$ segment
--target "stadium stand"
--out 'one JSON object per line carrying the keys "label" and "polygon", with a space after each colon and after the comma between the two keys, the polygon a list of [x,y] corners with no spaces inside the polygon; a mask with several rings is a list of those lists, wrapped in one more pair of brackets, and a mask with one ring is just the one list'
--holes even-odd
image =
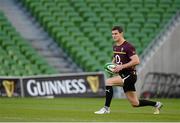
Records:
{"label": "stadium stand", "polygon": [[48,65],[48,64],[41,56],[37,54],[37,52],[33,49],[31,45],[27,43],[27,41],[20,36],[20,35],[11,24],[7,19],[3,13],[3,12],[0,11],[0,51],[1,55],[0,60],[0,69],[1,67],[0,75],[3,76],[27,76],[31,75],[50,74],[57,73],[55,69]]}
{"label": "stadium stand", "polygon": [[137,53],[141,55],[143,51],[148,45],[163,28],[168,22],[180,7],[179,0],[113,0],[112,1],[106,0],[84,0],[42,0],[20,0],[23,4],[31,13],[49,34],[49,35],[53,37],[62,48],[72,57],[74,61],[86,71],[95,71],[102,70],[105,63],[111,61],[111,47],[112,43],[111,34],[110,30],[113,25],[123,25],[125,32],[125,37],[137,47]]}

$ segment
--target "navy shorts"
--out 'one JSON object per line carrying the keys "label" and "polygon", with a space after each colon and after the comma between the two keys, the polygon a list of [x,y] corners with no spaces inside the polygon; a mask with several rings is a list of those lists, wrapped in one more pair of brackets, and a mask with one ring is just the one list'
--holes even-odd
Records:
{"label": "navy shorts", "polygon": [[137,80],[137,76],[135,72],[131,72],[131,73],[124,75],[120,74],[120,75],[122,78],[123,80],[124,78],[124,83],[123,88],[124,92],[132,91],[136,91],[135,86],[135,84]]}

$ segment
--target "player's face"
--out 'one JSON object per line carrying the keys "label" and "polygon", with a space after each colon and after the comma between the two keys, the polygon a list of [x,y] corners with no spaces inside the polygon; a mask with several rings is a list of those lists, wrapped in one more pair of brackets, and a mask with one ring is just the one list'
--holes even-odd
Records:
{"label": "player's face", "polygon": [[120,40],[120,39],[122,36],[121,32],[120,34],[118,30],[113,30],[112,32],[112,36],[113,40],[117,41]]}

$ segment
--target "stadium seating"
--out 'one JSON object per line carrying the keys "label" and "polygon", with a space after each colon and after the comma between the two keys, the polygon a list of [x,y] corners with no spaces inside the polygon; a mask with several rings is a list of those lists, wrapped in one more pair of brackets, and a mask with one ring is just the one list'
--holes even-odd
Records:
{"label": "stadium seating", "polygon": [[0,72],[0,76],[24,76],[33,75],[46,74],[50,74],[57,73],[55,69],[48,65],[48,64],[42,57],[37,54],[37,53],[26,40],[21,37],[20,35],[11,24],[7,19],[3,13],[3,12],[0,11],[0,55],[1,53],[0,60],[0,68],[1,68]]}
{"label": "stadium seating", "polygon": [[132,43],[136,46],[138,54],[141,54],[148,45],[162,29],[164,26],[180,8],[180,4],[179,0],[54,0],[50,1],[46,0],[22,0],[23,4],[39,22],[50,35],[56,40],[60,47],[64,49],[74,61],[86,71],[102,70],[105,63],[111,61],[112,52],[111,51],[111,47],[113,42],[111,39],[111,30],[112,26],[117,25],[122,25],[125,31],[125,37]]}

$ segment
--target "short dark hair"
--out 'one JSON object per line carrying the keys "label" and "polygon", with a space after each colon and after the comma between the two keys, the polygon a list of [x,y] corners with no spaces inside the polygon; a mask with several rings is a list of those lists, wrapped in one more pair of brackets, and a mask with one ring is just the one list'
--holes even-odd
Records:
{"label": "short dark hair", "polygon": [[112,32],[114,30],[118,30],[119,33],[123,32],[123,28],[120,26],[115,26],[112,28]]}

